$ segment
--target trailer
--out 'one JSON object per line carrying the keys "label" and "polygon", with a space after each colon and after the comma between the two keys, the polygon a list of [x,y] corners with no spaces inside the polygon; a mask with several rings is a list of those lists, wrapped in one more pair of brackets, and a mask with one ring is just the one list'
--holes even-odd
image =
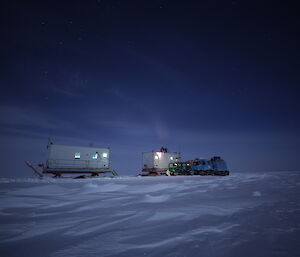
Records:
{"label": "trailer", "polygon": [[138,176],[155,176],[166,175],[166,173],[168,169],[170,163],[174,163],[180,161],[181,159],[181,154],[178,152],[168,152],[168,149],[164,147],[161,147],[160,151],[144,152],[142,154],[143,169],[141,174],[138,174]]}
{"label": "trailer", "polygon": [[91,176],[93,177],[108,173],[114,176],[118,175],[115,171],[110,168],[110,148],[85,147],[79,146],[61,145],[49,143],[47,147],[47,159],[45,164],[38,164],[42,169],[41,173],[32,165],[28,162],[27,165],[34,170],[35,174],[40,174],[39,177],[43,174],[52,174],[55,178],[62,177],[63,174],[74,174],[77,176],[74,178],[83,178],[87,176]]}

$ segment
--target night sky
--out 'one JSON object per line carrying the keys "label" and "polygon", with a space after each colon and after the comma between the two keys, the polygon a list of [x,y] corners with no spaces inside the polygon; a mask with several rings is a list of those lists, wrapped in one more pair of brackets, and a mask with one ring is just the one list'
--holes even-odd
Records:
{"label": "night sky", "polygon": [[37,163],[45,160],[47,143],[49,136],[54,143],[111,148],[111,165],[121,174],[137,174],[141,167],[141,153],[167,147],[172,151],[180,151],[185,159],[218,155],[226,160],[231,171],[273,171],[300,170],[300,108],[299,97],[300,19],[296,1],[143,1],[87,0],[83,1],[7,1],[1,4],[1,87],[0,104],[1,176],[31,176],[32,172],[24,164],[25,160]]}

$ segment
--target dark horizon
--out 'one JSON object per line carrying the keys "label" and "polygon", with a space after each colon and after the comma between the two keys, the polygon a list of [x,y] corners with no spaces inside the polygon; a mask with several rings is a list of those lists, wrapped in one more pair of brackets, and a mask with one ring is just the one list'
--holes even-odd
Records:
{"label": "dark horizon", "polygon": [[231,171],[263,172],[268,171],[300,170],[298,159],[300,149],[299,56],[299,9],[293,1],[213,1],[207,3],[196,1],[131,1],[57,1],[32,2],[10,1],[2,5],[1,24],[2,74],[0,83],[2,89],[0,109],[1,169],[0,177],[31,176],[31,172],[24,164],[25,159],[35,164],[45,160],[48,137],[58,144],[105,147],[111,147],[112,167],[122,174],[136,175],[141,170],[141,152],[156,151],[163,145],[171,151],[180,151],[185,159],[200,157],[210,158],[216,155],[225,159]]}

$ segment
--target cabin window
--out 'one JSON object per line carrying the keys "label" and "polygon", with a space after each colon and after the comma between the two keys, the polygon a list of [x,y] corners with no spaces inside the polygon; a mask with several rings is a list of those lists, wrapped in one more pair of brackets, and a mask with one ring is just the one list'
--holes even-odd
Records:
{"label": "cabin window", "polygon": [[159,158],[156,154],[154,158],[157,160],[159,159]]}
{"label": "cabin window", "polygon": [[76,152],[74,156],[75,159],[80,159],[80,152]]}
{"label": "cabin window", "polygon": [[98,153],[94,153],[96,154],[93,154],[92,159],[97,159],[98,157]]}
{"label": "cabin window", "polygon": [[173,160],[173,157],[171,155],[170,160]]}
{"label": "cabin window", "polygon": [[108,156],[108,154],[107,153],[103,153],[102,156],[103,158],[107,158]]}

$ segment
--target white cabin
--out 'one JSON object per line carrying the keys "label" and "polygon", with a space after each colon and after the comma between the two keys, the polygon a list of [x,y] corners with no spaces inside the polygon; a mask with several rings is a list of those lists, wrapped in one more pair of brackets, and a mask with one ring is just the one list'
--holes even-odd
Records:
{"label": "white cabin", "polygon": [[92,147],[72,146],[64,145],[48,144],[48,158],[46,164],[46,169],[51,170],[92,170],[109,169],[110,148],[98,148]]}
{"label": "white cabin", "polygon": [[162,151],[164,152],[146,152],[142,153],[142,156],[143,166],[152,169],[163,169],[161,170],[167,169],[170,163],[172,163],[180,161],[181,157],[180,153],[176,152],[166,152]]}

